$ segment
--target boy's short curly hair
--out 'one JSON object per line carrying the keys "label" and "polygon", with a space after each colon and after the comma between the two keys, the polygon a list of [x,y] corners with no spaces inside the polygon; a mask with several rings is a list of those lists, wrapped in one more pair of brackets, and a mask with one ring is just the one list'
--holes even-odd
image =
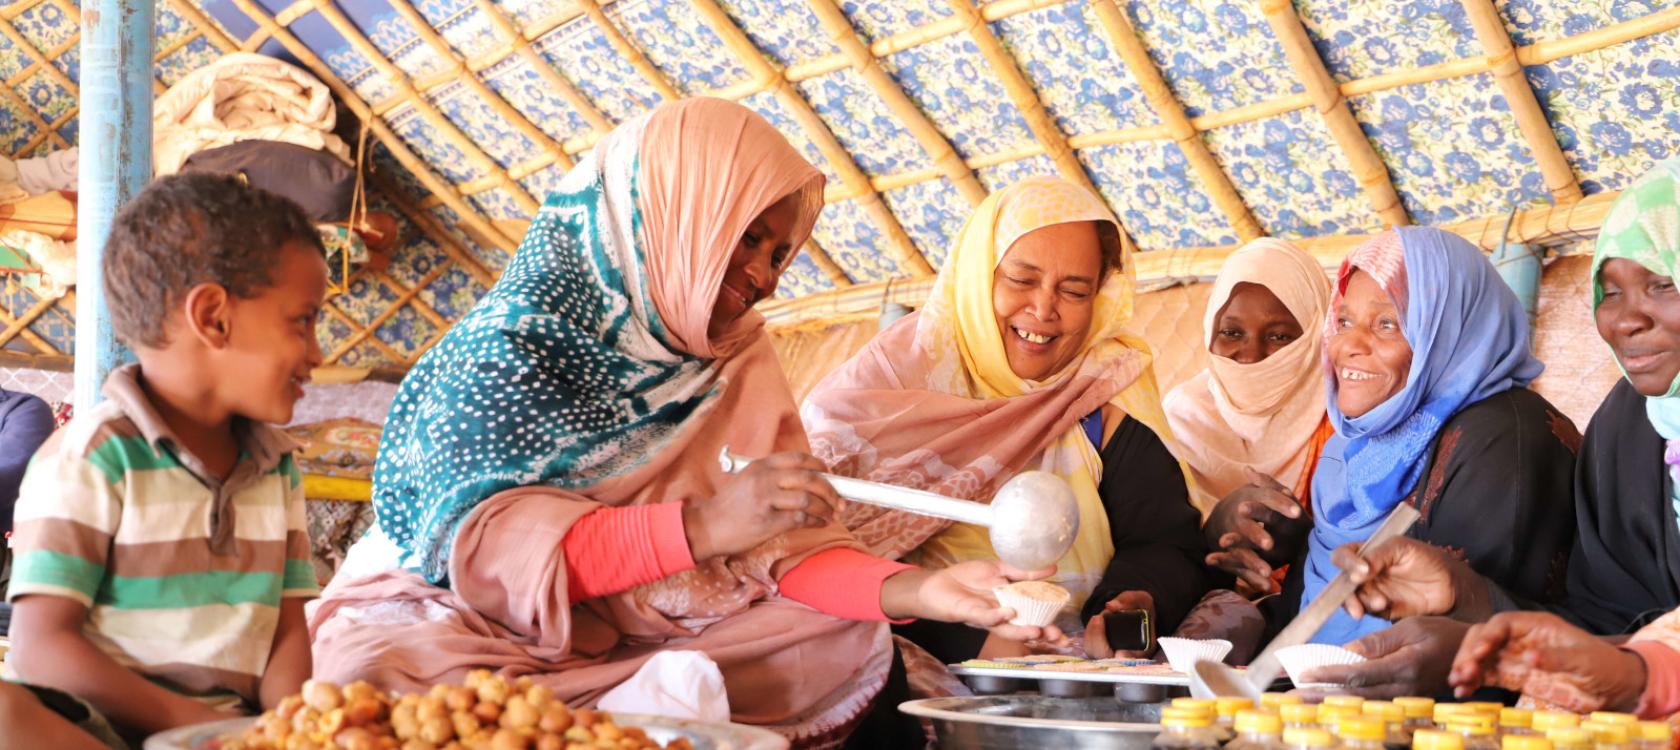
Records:
{"label": "boy's short curly hair", "polygon": [[324,253],[320,235],[305,212],[291,199],[246,185],[238,176],[195,172],[167,176],[153,181],[117,213],[101,262],[115,336],[128,344],[156,348],[166,344],[165,326],[172,309],[191,288],[202,283],[216,283],[238,298],[251,298],[272,283],[271,275],[284,243],[295,242]]}

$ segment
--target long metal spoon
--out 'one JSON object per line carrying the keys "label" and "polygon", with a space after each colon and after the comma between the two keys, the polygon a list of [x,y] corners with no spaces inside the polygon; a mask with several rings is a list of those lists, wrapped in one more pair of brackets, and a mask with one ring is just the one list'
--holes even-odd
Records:
{"label": "long metal spoon", "polygon": [[[1197,697],[1245,697],[1258,701],[1259,697],[1280,675],[1283,669],[1275,653],[1282,649],[1307,642],[1343,604],[1357,587],[1345,569],[1335,577],[1262,651],[1251,663],[1243,675],[1221,662],[1203,661],[1196,663],[1191,676],[1191,692]],[[1406,532],[1421,515],[1408,503],[1402,502],[1395,507],[1378,528],[1357,550],[1360,556],[1381,543]]]}
{"label": "long metal spoon", "polygon": [[[1002,561],[1023,570],[1032,571],[1054,566],[1071,547],[1079,529],[1079,515],[1076,496],[1064,480],[1049,472],[1029,471],[1019,473],[1004,484],[987,504],[948,497],[934,493],[830,474],[822,474],[841,497],[857,502],[986,527],[994,550]],[[743,470],[753,460],[732,454],[726,448],[719,457],[724,472],[734,473]]]}

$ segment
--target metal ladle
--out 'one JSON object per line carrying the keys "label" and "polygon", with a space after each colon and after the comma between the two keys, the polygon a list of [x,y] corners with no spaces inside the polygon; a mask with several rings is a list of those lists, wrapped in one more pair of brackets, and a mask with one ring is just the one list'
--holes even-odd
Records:
{"label": "metal ladle", "polygon": [[[1066,482],[1054,474],[1040,471],[1018,473],[1000,488],[989,504],[957,499],[930,492],[824,473],[822,477],[832,485],[840,496],[851,501],[986,527],[994,550],[1002,562],[1023,570],[1036,570],[1054,566],[1071,547],[1079,529],[1079,516],[1076,497]],[[724,472],[735,473],[746,468],[753,460],[729,453],[726,448],[719,457]]]}

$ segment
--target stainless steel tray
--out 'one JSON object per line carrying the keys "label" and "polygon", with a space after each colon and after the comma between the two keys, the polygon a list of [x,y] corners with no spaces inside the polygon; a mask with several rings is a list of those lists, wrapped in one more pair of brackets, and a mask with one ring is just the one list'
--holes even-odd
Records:
{"label": "stainless steel tray", "polygon": [[[650,738],[662,744],[680,738],[688,738],[696,750],[787,750],[789,743],[785,738],[765,729],[735,724],[719,724],[645,715],[612,712],[611,716],[617,725],[643,728]],[[240,732],[256,721],[255,717],[246,717],[179,728],[151,736],[144,742],[143,750],[215,750],[217,740]]]}
{"label": "stainless steel tray", "polygon": [[1077,748],[1083,750],[1147,750],[1159,730],[1160,705],[1125,704],[1108,697],[1084,698],[1054,698],[1031,695],[942,698],[912,701],[898,706],[904,713],[932,721],[940,750],[1015,750],[1019,748]]}
{"label": "stainless steel tray", "polygon": [[1189,676],[1182,673],[1142,674],[1093,671],[1089,672],[985,667],[968,667],[960,665],[949,665],[949,670],[954,674],[965,678],[970,676],[1029,681],[1077,681],[1082,682],[1142,684],[1183,687],[1188,687],[1190,683]]}

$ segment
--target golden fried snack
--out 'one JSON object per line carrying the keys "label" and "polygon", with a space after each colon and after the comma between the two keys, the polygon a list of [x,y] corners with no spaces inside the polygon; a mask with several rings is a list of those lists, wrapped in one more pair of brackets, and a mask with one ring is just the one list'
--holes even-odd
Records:
{"label": "golden fried snack", "polygon": [[341,687],[327,681],[306,681],[299,695],[285,697],[275,709],[263,713],[250,728],[222,743],[225,750],[693,750],[688,740],[682,738],[661,746],[639,728],[617,726],[608,714],[587,708],[571,709],[555,697],[552,690],[523,677],[511,682],[486,670],[473,670],[461,686],[436,685],[426,694],[387,695],[364,681]]}

